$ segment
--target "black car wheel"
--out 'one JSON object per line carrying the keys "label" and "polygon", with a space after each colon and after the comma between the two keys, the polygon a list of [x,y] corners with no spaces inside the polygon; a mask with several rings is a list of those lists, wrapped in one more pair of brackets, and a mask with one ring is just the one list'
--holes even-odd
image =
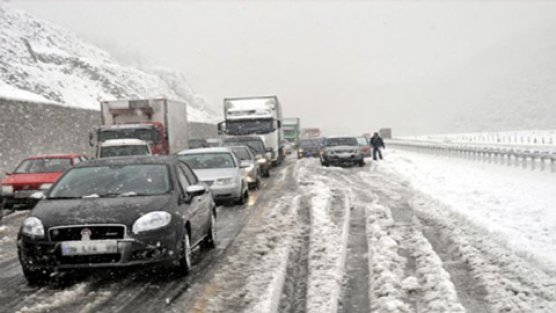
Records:
{"label": "black car wheel", "polygon": [[263,174],[263,177],[267,177],[266,178],[270,177],[270,172],[269,168],[266,168]]}
{"label": "black car wheel", "polygon": [[359,162],[359,166],[361,167],[364,167],[365,163],[364,160],[362,160]]}
{"label": "black car wheel", "polygon": [[189,235],[187,231],[184,231],[184,235],[181,242],[180,255],[178,264],[175,269],[176,273],[180,276],[185,276],[190,273],[191,267],[191,255],[192,251],[191,246]]}
{"label": "black car wheel", "polygon": [[237,202],[237,204],[242,205],[246,204],[248,200],[249,195],[247,190],[245,190],[242,194],[242,195]]}
{"label": "black car wheel", "polygon": [[323,161],[322,160],[321,165],[325,167],[329,167],[329,163],[325,161]]}
{"label": "black car wheel", "polygon": [[217,220],[214,211],[211,215],[211,220],[209,229],[202,243],[202,248],[207,249],[211,249],[215,248],[217,244],[216,226],[216,222]]}

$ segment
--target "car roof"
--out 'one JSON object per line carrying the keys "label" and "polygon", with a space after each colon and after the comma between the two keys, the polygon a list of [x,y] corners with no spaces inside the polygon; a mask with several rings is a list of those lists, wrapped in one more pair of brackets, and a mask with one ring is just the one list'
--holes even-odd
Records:
{"label": "car roof", "polygon": [[79,163],[76,167],[89,167],[111,165],[121,165],[144,164],[166,164],[170,165],[174,164],[179,161],[175,156],[122,156],[124,157],[105,158],[97,159]]}
{"label": "car roof", "polygon": [[343,136],[333,135],[335,136],[330,136],[324,137],[327,139],[345,138],[357,138],[357,136]]}
{"label": "car roof", "polygon": [[70,159],[80,157],[85,155],[77,154],[45,154],[47,155],[42,155],[29,157],[25,158],[25,160],[42,159],[56,159],[58,158],[67,159],[65,158]]}
{"label": "car roof", "polygon": [[236,136],[232,137],[227,137],[223,139],[224,143],[226,141],[253,141],[251,140],[263,141],[261,137],[255,136]]}
{"label": "car roof", "polygon": [[229,147],[211,147],[207,148],[203,148],[193,149],[184,150],[178,153],[179,155],[192,154],[214,153],[231,153],[230,149],[227,148]]}
{"label": "car roof", "polygon": [[112,140],[107,140],[102,143],[101,146],[104,147],[118,146],[125,145],[145,145],[149,144],[146,141],[138,139],[110,139]]}

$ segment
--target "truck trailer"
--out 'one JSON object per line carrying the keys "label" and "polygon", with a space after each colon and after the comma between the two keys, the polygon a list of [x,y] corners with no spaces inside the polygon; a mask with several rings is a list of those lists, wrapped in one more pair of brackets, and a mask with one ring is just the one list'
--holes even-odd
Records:
{"label": "truck trailer", "polygon": [[125,100],[101,101],[101,126],[90,133],[90,146],[96,146],[97,153],[103,142],[116,139],[139,139],[147,142],[153,155],[167,155],[179,152],[188,148],[189,134],[187,116],[187,103],[164,99],[142,99],[140,100]]}
{"label": "truck trailer", "polygon": [[284,136],[285,140],[286,140],[296,147],[299,145],[300,135],[300,118],[284,118],[283,121],[283,128]]}

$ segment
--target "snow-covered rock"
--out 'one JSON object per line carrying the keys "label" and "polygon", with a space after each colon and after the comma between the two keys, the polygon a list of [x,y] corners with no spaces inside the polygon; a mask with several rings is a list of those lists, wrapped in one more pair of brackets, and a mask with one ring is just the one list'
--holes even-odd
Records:
{"label": "snow-covered rock", "polygon": [[70,31],[38,18],[22,10],[14,8],[6,4],[0,4],[0,82],[0,97],[46,102],[53,102],[67,106],[89,109],[99,109],[99,101],[123,98],[140,98],[163,97],[187,102],[189,106],[189,120],[199,122],[216,122],[216,114],[206,107],[206,100],[193,92],[183,75],[168,69],[157,68],[139,69],[119,64],[109,53],[86,42]]}

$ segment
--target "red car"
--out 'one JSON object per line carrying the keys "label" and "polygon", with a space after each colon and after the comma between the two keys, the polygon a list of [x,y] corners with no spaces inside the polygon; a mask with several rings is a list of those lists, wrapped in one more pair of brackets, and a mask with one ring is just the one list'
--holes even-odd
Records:
{"label": "red car", "polygon": [[62,175],[64,171],[80,162],[87,160],[86,156],[75,154],[60,154],[58,155],[46,155],[27,158],[20,163],[16,168],[13,173],[7,173],[0,183],[3,198],[2,203],[4,209],[12,209],[16,206],[22,205],[29,206],[36,204],[37,200],[30,196],[38,191],[47,191],[57,179]]}

